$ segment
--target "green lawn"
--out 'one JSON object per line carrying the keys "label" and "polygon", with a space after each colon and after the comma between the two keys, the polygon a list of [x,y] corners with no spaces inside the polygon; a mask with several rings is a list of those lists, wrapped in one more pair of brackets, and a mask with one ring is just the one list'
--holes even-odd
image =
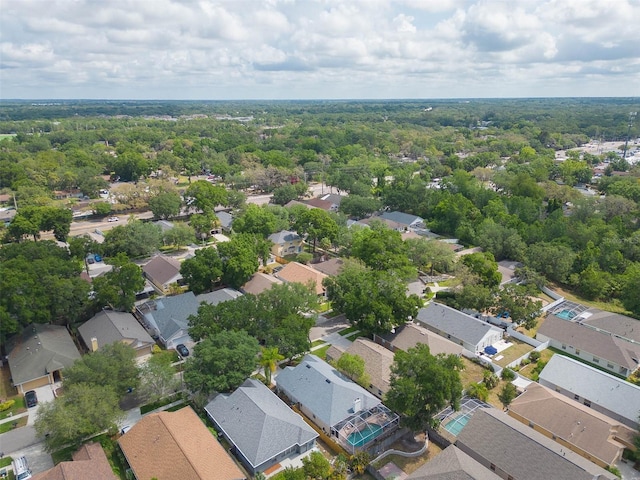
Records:
{"label": "green lawn", "polygon": [[351,326],[338,332],[339,334],[340,335],[344,337],[358,330],[359,329],[355,326]]}
{"label": "green lawn", "polygon": [[13,429],[13,425],[15,422],[16,426],[15,428],[19,428],[25,426],[27,423],[28,417],[24,416],[26,417],[21,417],[12,422],[11,421],[0,424],[0,434],[4,433]]}
{"label": "green lawn", "polygon": [[25,403],[23,396],[16,396],[10,399],[15,401],[14,405],[10,408],[0,413],[0,420],[17,414],[22,413],[27,411]]}
{"label": "green lawn", "polygon": [[499,366],[504,367],[513,361],[519,358],[528,352],[535,348],[523,342],[521,342],[513,338],[509,338],[509,342],[514,344],[508,348],[498,354],[504,357],[498,361],[493,362],[499,365]]}
{"label": "green lawn", "polygon": [[313,343],[312,341],[311,348],[321,345],[322,345],[326,343],[324,340],[315,340]]}
{"label": "green lawn", "polygon": [[327,344],[327,345],[317,350],[315,350],[311,353],[316,356],[324,360],[326,357],[327,350],[331,347],[331,344]]}

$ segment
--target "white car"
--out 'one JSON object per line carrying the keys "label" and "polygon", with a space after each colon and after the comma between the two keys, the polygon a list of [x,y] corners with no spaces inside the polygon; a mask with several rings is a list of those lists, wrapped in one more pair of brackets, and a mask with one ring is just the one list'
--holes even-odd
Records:
{"label": "white car", "polygon": [[119,221],[119,218],[115,216],[113,216],[108,218],[108,222],[115,222]]}

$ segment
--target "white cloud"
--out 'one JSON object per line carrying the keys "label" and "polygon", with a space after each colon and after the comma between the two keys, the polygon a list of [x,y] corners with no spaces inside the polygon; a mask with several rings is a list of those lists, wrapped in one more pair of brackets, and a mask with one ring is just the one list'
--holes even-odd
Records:
{"label": "white cloud", "polygon": [[50,0],[43,9],[41,0],[0,0],[0,80],[3,97],[78,96],[78,92],[96,98],[126,97],[197,98],[287,98],[457,96],[637,95],[640,76],[637,26],[640,4],[637,0],[517,0],[243,0]]}

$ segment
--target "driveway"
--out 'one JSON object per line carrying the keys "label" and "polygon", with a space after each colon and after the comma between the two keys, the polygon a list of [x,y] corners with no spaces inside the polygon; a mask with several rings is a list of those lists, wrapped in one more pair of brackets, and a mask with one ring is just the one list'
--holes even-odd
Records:
{"label": "driveway", "polygon": [[344,315],[339,315],[333,318],[328,319],[322,315],[318,315],[315,326],[311,328],[309,336],[312,342],[344,329],[350,326]]}

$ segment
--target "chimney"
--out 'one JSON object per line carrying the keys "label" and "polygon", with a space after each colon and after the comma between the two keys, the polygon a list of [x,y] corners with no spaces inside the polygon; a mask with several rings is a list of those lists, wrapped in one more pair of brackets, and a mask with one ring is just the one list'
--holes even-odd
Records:
{"label": "chimney", "polygon": [[361,409],[361,399],[362,398],[358,397],[354,399],[353,406],[353,413],[358,413]]}
{"label": "chimney", "polygon": [[92,337],[91,340],[91,351],[94,352],[98,350],[98,342],[96,337]]}

